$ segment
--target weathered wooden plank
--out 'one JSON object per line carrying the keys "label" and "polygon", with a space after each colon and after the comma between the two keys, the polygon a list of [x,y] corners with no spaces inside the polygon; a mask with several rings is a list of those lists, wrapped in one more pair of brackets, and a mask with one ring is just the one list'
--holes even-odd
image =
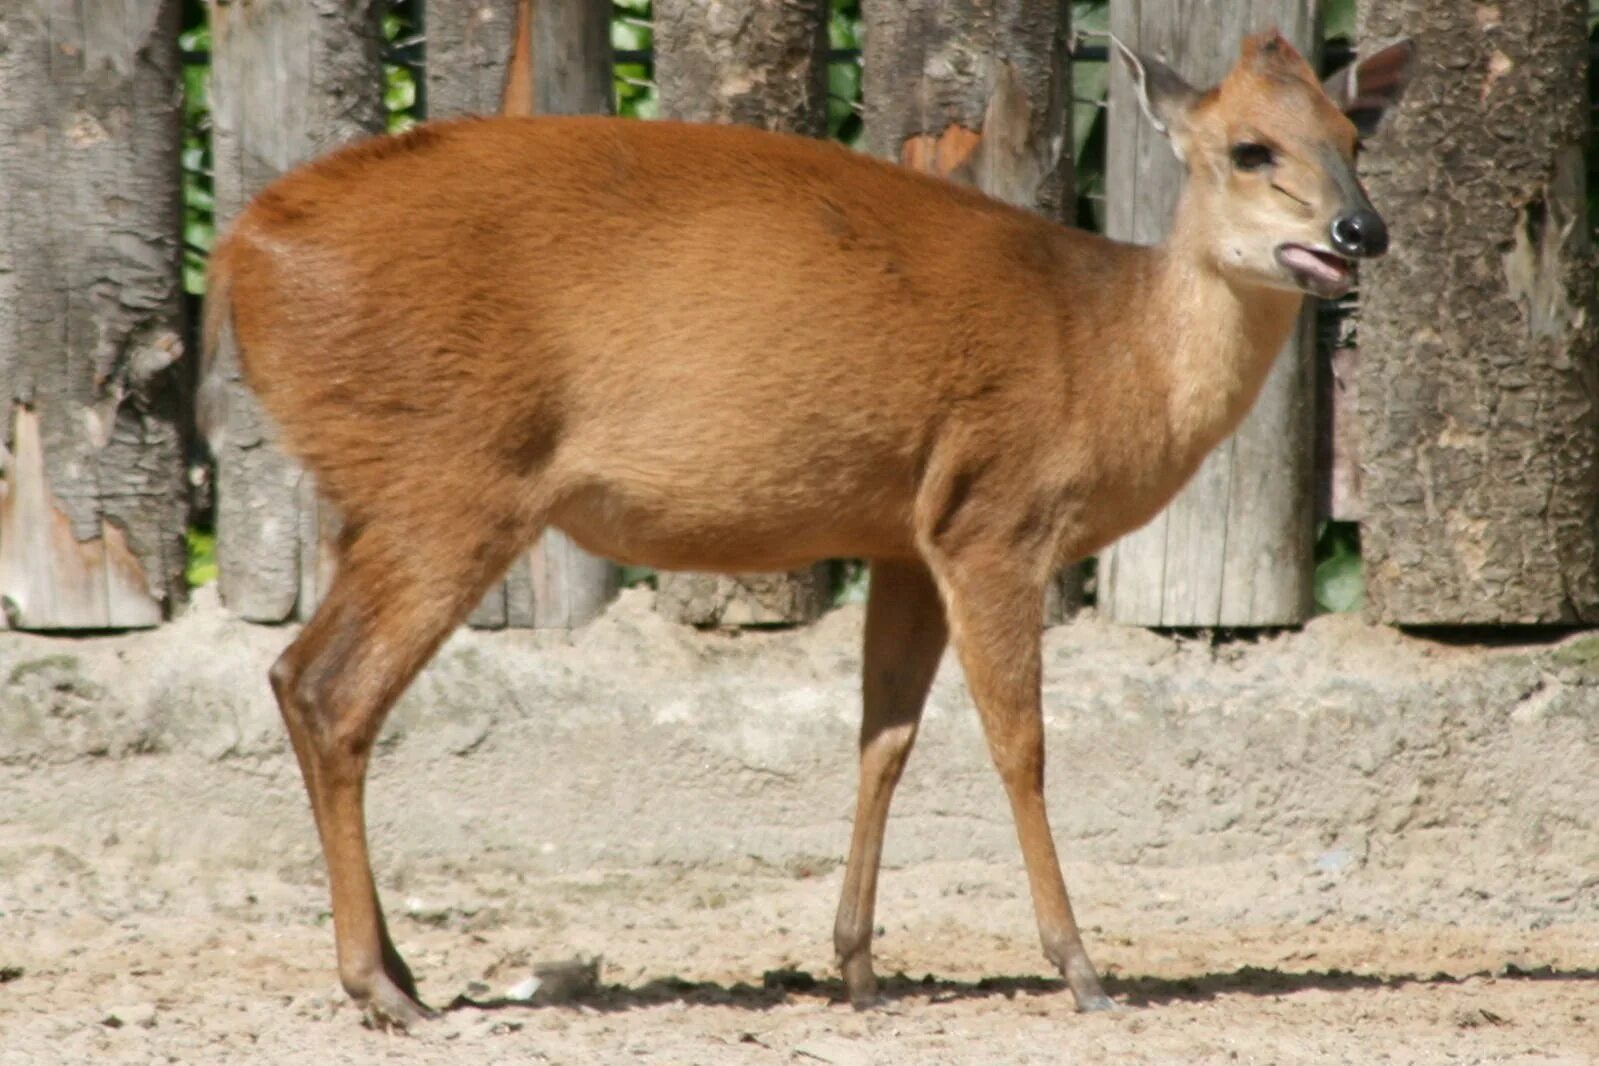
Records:
{"label": "weathered wooden plank", "polygon": [[[865,7],[864,121],[866,145],[874,154],[981,189],[990,195],[1061,221],[1071,221],[1075,210],[1071,131],[1070,2],[912,0],[902,4],[869,3]],[[1074,566],[1052,584],[1046,605],[1046,620],[1058,623],[1082,604],[1081,574]]]}
{"label": "weathered wooden plank", "polygon": [[[662,117],[689,121],[742,123],[775,130],[819,136],[826,132],[826,0],[656,0],[654,6],[655,77]],[[735,578],[712,574],[661,573],[656,608],[666,618],[693,625],[728,625],[798,623],[815,619],[830,604],[832,567],[821,564],[782,574],[743,575]]]}
{"label": "weathered wooden plank", "polygon": [[1361,3],[1362,40],[1409,36],[1418,44],[1419,66],[1402,103],[1362,156],[1370,192],[1395,237],[1390,255],[1364,269],[1360,324],[1359,412],[1368,606],[1377,619],[1398,624],[1591,623],[1599,619],[1599,309],[1584,190],[1583,146],[1590,128],[1582,80],[1588,68],[1586,5],[1577,2],[1461,4],[1438,0]]}
{"label": "weathered wooden plank", "polygon": [[91,7],[66,0],[29,0],[0,5],[0,440],[10,444],[0,514],[0,596],[9,625],[25,628],[114,628],[154,625],[181,599],[187,501],[174,364],[181,354],[180,183],[181,121],[177,37],[181,13],[179,0],[119,0]]}
{"label": "weathered wooden plank", "polygon": [[437,119],[468,115],[491,115],[499,112],[506,81],[507,65],[513,46],[518,0],[458,0],[451,2],[425,4],[423,14],[426,40],[425,81],[425,102],[427,118]]}
{"label": "weathered wooden plank", "polygon": [[[557,114],[610,113],[613,103],[612,65],[609,32],[612,9],[608,0],[570,0],[534,3],[530,57],[533,70],[533,93],[530,101],[523,86],[507,78],[516,33],[521,31],[518,0],[474,0],[468,3],[434,3],[425,10],[428,43],[426,77],[428,118],[446,118],[466,114],[524,113]],[[619,581],[616,567],[583,551],[561,531],[551,529],[512,566],[506,578],[491,589],[467,621],[477,627],[575,628],[599,614],[614,596]]]}
{"label": "weathered wooden plank", "polygon": [[[1154,626],[1271,626],[1300,624],[1311,612],[1314,431],[1311,308],[1306,308],[1307,323],[1284,347],[1255,407],[1237,432],[1204,462],[1192,481],[1158,517],[1106,550],[1099,568],[1099,608],[1118,622]],[[1111,28],[1128,46],[1162,57],[1198,86],[1215,82],[1231,67],[1242,35],[1274,25],[1311,58],[1318,43],[1315,0],[1246,0],[1222,5],[1193,0],[1138,0],[1111,7]],[[1127,71],[1112,65],[1107,166],[1107,233],[1120,239],[1153,244],[1167,233],[1180,185],[1181,169],[1166,142],[1143,121]]]}
{"label": "weathered wooden plank", "polygon": [[[212,7],[212,106],[216,204],[219,227],[226,224],[261,187],[293,167],[349,141],[383,131],[386,119],[380,53],[382,4],[375,0],[235,0]],[[318,546],[325,521],[305,473],[272,446],[275,431],[240,378],[232,342],[226,336],[216,358],[226,381],[227,428],[217,461],[217,548],[222,598],[232,611],[252,621],[277,622],[308,616],[319,594],[319,573],[326,565]]]}
{"label": "weathered wooden plank", "polygon": [[[498,113],[506,87],[507,65],[517,28],[517,0],[471,0],[467,2],[429,4],[422,7],[427,49],[424,73],[426,116],[434,119]],[[504,628],[509,622],[507,582],[527,579],[525,563],[492,587],[466,621],[472,628]],[[531,607],[530,602],[523,625],[531,623]]]}
{"label": "weathered wooden plank", "polygon": [[[518,0],[437,0],[425,8],[427,54],[425,80],[428,118],[445,118],[470,114],[488,115],[501,112],[517,17]],[[612,9],[608,0],[546,0],[535,4],[532,49],[535,91],[533,108],[537,113],[560,114],[609,113],[614,106],[609,32]]]}

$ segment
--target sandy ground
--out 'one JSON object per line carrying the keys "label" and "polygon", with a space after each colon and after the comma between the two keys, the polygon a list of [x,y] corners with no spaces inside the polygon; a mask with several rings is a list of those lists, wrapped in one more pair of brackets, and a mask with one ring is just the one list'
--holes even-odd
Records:
{"label": "sandy ground", "polygon": [[[258,677],[287,633],[240,626],[205,608],[163,634],[85,641],[0,638],[0,1063],[578,1063],[1599,1062],[1599,834],[1595,831],[1599,722],[1590,639],[1495,649],[1428,644],[1338,621],[1290,638],[1232,646],[1117,632],[1088,621],[1050,634],[1051,799],[1079,917],[1121,1012],[1079,1016],[1038,953],[1019,858],[957,674],[944,672],[895,817],[878,913],[886,1005],[858,1013],[842,1002],[829,944],[848,823],[856,610],[802,633],[733,638],[668,630],[634,597],[575,638],[465,634],[400,710],[373,777],[372,822],[377,868],[397,938],[442,1018],[410,1036],[369,1030],[335,985],[323,874],[297,780]],[[570,1002],[537,1006],[506,1001],[542,961],[600,956],[600,987]]]}
{"label": "sandy ground", "polygon": [[1214,897],[1232,893],[1243,870],[1199,870],[1154,882],[1131,873],[1070,869],[1094,919],[1090,932],[1111,991],[1127,1008],[1114,1016],[1080,1016],[1032,949],[1029,912],[1016,870],[945,862],[891,873],[884,891],[881,972],[896,973],[884,1008],[859,1014],[844,1003],[824,949],[839,877],[662,868],[540,880],[443,869],[408,886],[411,905],[394,923],[432,1003],[444,1007],[461,995],[491,1005],[529,975],[536,960],[603,953],[602,989],[575,1004],[459,1006],[412,1037],[369,1031],[332,981],[325,907],[318,879],[199,878],[191,871],[100,859],[92,875],[84,859],[43,844],[5,873],[33,904],[7,916],[7,965],[21,969],[0,991],[0,1062],[411,1062],[896,1063],[1217,1062],[1593,1063],[1599,1059],[1599,925],[1585,923],[1535,930],[1414,922],[1390,929],[1333,920],[1263,925],[1227,922]]}

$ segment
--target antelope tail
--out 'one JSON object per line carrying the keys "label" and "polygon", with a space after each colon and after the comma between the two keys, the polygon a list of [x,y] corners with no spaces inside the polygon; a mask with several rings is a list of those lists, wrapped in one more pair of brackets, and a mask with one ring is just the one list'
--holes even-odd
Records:
{"label": "antelope tail", "polygon": [[501,114],[508,117],[526,117],[535,114],[534,59],[534,0],[518,0],[512,51],[510,58],[502,97]]}

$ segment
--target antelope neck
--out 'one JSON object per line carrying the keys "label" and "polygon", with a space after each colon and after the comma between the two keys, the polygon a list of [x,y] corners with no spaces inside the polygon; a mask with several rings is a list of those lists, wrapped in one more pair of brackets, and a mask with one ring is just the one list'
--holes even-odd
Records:
{"label": "antelope neck", "polygon": [[1302,294],[1239,281],[1220,272],[1208,249],[1185,226],[1181,210],[1169,242],[1152,250],[1151,313],[1141,322],[1153,372],[1163,383],[1173,447],[1179,453],[1206,452],[1234,431],[1256,399],[1277,354],[1288,337],[1303,301]]}

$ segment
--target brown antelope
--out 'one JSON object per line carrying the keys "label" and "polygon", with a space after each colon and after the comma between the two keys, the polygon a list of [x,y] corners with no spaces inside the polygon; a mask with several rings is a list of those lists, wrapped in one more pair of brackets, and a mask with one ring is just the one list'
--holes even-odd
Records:
{"label": "brown antelope", "polygon": [[[1043,946],[1083,1010],[1111,1007],[1078,933],[1045,812],[1040,637],[1046,581],[1154,516],[1249,409],[1307,294],[1333,298],[1351,288],[1356,259],[1384,252],[1387,233],[1353,173],[1357,129],[1345,112],[1372,118],[1397,97],[1409,70],[1409,45],[1387,48],[1321,86],[1305,61],[1276,31],[1245,39],[1237,64],[1217,87],[1198,92],[1165,65],[1117,46],[1146,115],[1184,161],[1188,178],[1167,243],[1134,247],[1061,226],[948,183],[822,142],[746,129],[593,118],[503,118],[442,122],[340,150],[276,181],[243,211],[211,260],[206,345],[230,322],[247,380],[343,522],[332,589],[269,675],[307,787],[329,870],[340,979],[379,1021],[405,1026],[429,1014],[384,924],[365,841],[362,788],[384,714],[450,632],[540,530],[556,526],[598,556],[662,568],[769,572],[838,556],[869,559],[858,802],[834,941],[851,1000],[875,998],[870,936],[886,816],[945,642],[954,642],[1012,808]],[[625,245],[632,260],[626,299],[614,287],[614,253]]]}

